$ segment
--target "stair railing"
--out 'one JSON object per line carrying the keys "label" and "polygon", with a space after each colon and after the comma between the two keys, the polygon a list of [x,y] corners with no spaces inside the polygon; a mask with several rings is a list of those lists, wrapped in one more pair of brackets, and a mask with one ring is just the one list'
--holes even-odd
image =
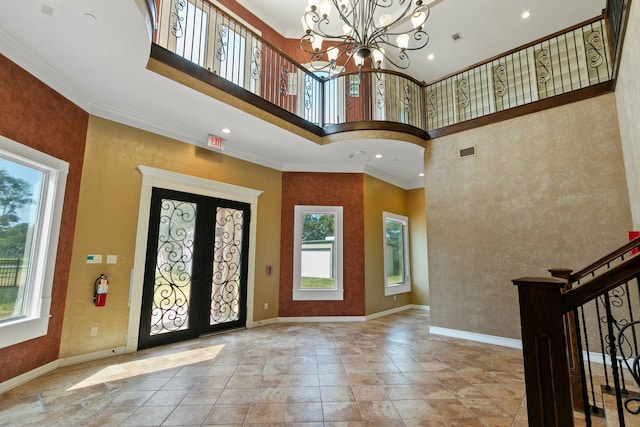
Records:
{"label": "stair railing", "polygon": [[[550,269],[553,277],[537,278],[523,278],[512,281],[518,288],[519,296],[529,426],[574,426],[574,401],[582,412],[587,426],[591,425],[593,416],[605,416],[605,411],[616,411],[619,426],[640,422],[640,357],[640,321],[636,319],[640,310],[640,290],[637,279],[640,274],[640,256],[634,255],[640,245],[640,239],[636,239],[574,273],[569,269]],[[607,409],[604,403],[608,396],[613,396],[616,404]],[[597,387],[599,381],[605,382]]]}

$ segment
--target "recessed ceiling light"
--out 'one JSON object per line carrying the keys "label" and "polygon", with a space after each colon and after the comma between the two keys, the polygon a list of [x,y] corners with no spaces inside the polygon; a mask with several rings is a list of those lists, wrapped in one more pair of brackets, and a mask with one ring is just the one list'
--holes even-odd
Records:
{"label": "recessed ceiling light", "polygon": [[419,174],[420,177],[424,177],[425,174],[422,172],[420,173]]}
{"label": "recessed ceiling light", "polygon": [[434,54],[429,54],[427,57],[428,60],[433,60],[435,58]]}
{"label": "recessed ceiling light", "polygon": [[379,158],[378,159],[383,157],[381,153],[380,155],[379,153],[375,155],[375,158]]}
{"label": "recessed ceiling light", "polygon": [[227,134],[231,133],[231,130],[228,128],[223,128],[222,131],[223,133]]}
{"label": "recessed ceiling light", "polygon": [[521,16],[522,19],[526,19],[530,17],[530,12],[528,11],[524,11]]}

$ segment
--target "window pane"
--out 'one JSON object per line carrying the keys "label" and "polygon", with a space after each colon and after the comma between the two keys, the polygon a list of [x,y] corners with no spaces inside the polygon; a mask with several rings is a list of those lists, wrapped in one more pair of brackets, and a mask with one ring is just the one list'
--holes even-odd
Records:
{"label": "window pane", "polygon": [[404,252],[404,225],[402,222],[387,218],[385,223],[386,237],[386,264],[387,268],[386,275],[387,284],[395,284],[404,283],[406,280]]}
{"label": "window pane", "polygon": [[242,86],[244,81],[244,75],[246,48],[246,39],[238,33],[232,30],[227,26],[223,24],[220,34],[222,48],[219,52],[220,65],[219,70],[219,76],[237,85]]}
{"label": "window pane", "polygon": [[302,231],[301,254],[301,289],[336,289],[335,276],[335,214],[324,214],[310,213],[302,215],[303,226]]}
{"label": "window pane", "polygon": [[207,39],[208,14],[201,9],[190,3],[186,3],[186,7],[178,9],[178,16],[176,22],[177,27],[174,29],[177,38],[176,43],[176,54],[177,54],[203,67],[205,66],[205,54]]}
{"label": "window pane", "polygon": [[0,157],[0,322],[25,316],[28,276],[30,262],[34,261],[31,254],[34,232],[39,214],[41,193],[44,176],[44,172],[4,159]]}

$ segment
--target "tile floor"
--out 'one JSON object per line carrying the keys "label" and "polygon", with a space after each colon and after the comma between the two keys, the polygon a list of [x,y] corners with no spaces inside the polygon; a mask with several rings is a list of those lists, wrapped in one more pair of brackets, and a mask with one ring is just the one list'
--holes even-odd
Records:
{"label": "tile floor", "polygon": [[285,323],[232,332],[58,369],[35,380],[0,395],[0,426],[198,426],[202,425],[323,426],[465,426],[527,426],[527,420],[521,351],[429,334],[429,312],[413,309],[365,322],[341,323]]}

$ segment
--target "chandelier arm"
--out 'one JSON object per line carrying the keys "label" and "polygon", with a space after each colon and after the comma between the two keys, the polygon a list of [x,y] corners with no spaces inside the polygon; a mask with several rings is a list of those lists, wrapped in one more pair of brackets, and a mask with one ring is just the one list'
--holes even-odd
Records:
{"label": "chandelier arm", "polygon": [[396,59],[391,57],[385,53],[382,53],[382,54],[387,62],[388,62],[397,68],[401,69],[405,69],[409,67],[410,63],[410,58],[402,51],[401,51],[398,56],[398,57],[397,61]]}
{"label": "chandelier arm", "polygon": [[[389,46],[402,51],[412,51],[419,50],[423,48],[428,44],[429,40],[429,35],[423,31],[415,33],[414,40],[421,42],[416,46],[410,46],[406,48],[400,48],[398,45],[387,40],[382,39],[378,40],[377,44],[387,46]],[[387,57],[387,55],[384,56]]]}
{"label": "chandelier arm", "polygon": [[[405,8],[399,16],[389,24],[387,26],[381,27],[379,28],[389,29],[393,27],[397,24],[402,20],[406,18],[406,16],[410,9],[412,5],[412,1],[409,1],[406,6]],[[389,7],[391,6],[393,2],[390,3],[390,4],[386,6],[381,6],[384,7]],[[417,5],[416,10],[421,7],[422,6],[418,6]],[[399,4],[402,5],[403,1],[400,1]]]}
{"label": "chandelier arm", "polygon": [[347,51],[352,44],[352,41],[341,39],[340,43],[329,46],[325,49],[321,49],[317,50],[312,47],[309,49],[306,47],[304,42],[308,42],[311,47],[314,36],[314,34],[306,34],[301,38],[300,42],[300,46],[303,51],[308,54],[315,56],[322,56],[327,53],[329,49],[334,48],[338,48],[347,47],[343,50]]}
{"label": "chandelier arm", "polygon": [[[334,6],[338,12],[340,20],[344,23],[350,27],[354,27],[350,20],[348,19],[354,16],[355,11],[352,3],[350,1],[351,7],[351,9],[347,8],[341,9],[339,4],[338,4],[337,0],[331,0],[334,5]],[[356,19],[354,19],[354,22],[356,22]]]}
{"label": "chandelier arm", "polygon": [[[363,32],[364,34],[362,38],[363,45],[366,46],[370,45],[372,40],[375,38],[374,35],[378,28],[375,24],[374,20],[374,16],[377,5],[377,2],[373,1],[369,1],[363,4],[363,17],[366,16],[367,18],[366,22],[363,22]],[[367,9],[365,12],[365,5]]]}
{"label": "chandelier arm", "polygon": [[[322,53],[318,52],[314,52],[311,57],[309,64],[310,68],[315,71],[327,71],[329,74],[329,78],[333,78],[337,77],[341,75],[346,65],[338,65],[338,62],[346,64],[350,61],[355,52],[349,49],[346,49],[340,53],[338,57],[339,61],[331,61],[329,62],[323,61]],[[341,59],[346,56],[346,59],[343,60]],[[340,70],[337,68],[340,67]]]}
{"label": "chandelier arm", "polygon": [[[329,24],[329,20],[328,17],[321,17],[315,10],[310,10],[304,13],[305,26],[307,27],[307,34],[311,33],[328,39],[342,39],[344,35],[340,34],[332,34],[324,30],[324,26]],[[309,25],[308,17],[311,17],[311,22],[315,25]]]}
{"label": "chandelier arm", "polygon": [[[389,25],[385,27],[377,27],[375,32],[376,36],[382,34],[391,35],[389,36],[414,33],[420,31],[424,32],[422,28],[428,19],[430,15],[430,9],[427,5],[422,5],[416,7],[411,15],[407,16],[406,15],[408,8],[404,11],[402,15]],[[393,29],[400,21],[400,24],[404,23],[409,18],[414,16],[418,16],[422,13],[424,13],[425,17],[420,26],[412,29],[408,31],[393,31]],[[411,6],[411,3],[408,4]]]}

